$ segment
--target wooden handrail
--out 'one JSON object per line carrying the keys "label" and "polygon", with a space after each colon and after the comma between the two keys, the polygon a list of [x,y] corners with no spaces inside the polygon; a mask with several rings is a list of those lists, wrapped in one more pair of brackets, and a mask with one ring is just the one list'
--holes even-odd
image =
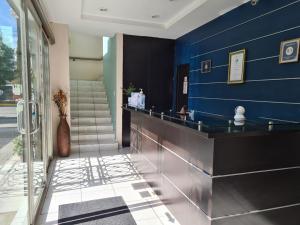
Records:
{"label": "wooden handrail", "polygon": [[74,61],[78,60],[82,60],[97,61],[101,61],[104,59],[102,58],[95,58],[81,57],[70,56],[69,59]]}

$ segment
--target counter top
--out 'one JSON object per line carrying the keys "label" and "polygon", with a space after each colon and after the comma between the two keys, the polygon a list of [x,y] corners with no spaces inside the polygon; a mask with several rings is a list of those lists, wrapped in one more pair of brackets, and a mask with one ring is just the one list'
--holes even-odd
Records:
{"label": "counter top", "polygon": [[159,113],[150,110],[146,110],[130,107],[123,106],[124,110],[139,112],[145,114],[154,118],[157,118],[170,123],[194,130],[200,135],[208,138],[212,138],[228,136],[244,136],[263,135],[267,135],[276,133],[281,132],[300,132],[300,123],[292,123],[277,121],[271,121],[263,119],[258,118],[254,120],[246,120],[244,125],[240,126],[234,124],[234,120],[224,116],[217,116],[198,113],[193,121],[189,116],[180,118],[180,115],[171,111],[167,111]]}

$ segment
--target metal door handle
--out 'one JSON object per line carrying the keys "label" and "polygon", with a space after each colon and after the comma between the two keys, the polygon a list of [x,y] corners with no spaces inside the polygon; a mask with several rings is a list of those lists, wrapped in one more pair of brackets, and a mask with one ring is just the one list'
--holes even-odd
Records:
{"label": "metal door handle", "polygon": [[[33,111],[32,109],[32,120],[34,119],[33,129],[30,133],[30,134],[34,134],[38,132],[39,130],[39,103],[37,101],[33,100],[31,100],[30,102],[29,100],[29,105],[35,106],[34,107],[35,110]],[[33,116],[35,113],[35,118],[33,118]]]}
{"label": "metal door handle", "polygon": [[26,134],[26,132],[24,128],[23,127],[24,122],[23,119],[23,111],[24,113],[23,106],[25,101],[24,100],[20,100],[19,102],[18,100],[16,111],[17,109],[17,129],[20,134]]}
{"label": "metal door handle", "polygon": [[[24,124],[23,115],[24,111],[23,109],[25,101],[24,100],[20,100],[17,104],[17,129],[20,134],[26,134],[26,131],[23,126]],[[39,130],[39,120],[40,122],[39,115],[39,103],[33,100],[28,102],[28,105],[30,105],[34,106],[34,110],[32,110],[32,120],[34,120],[33,129],[30,133],[30,134],[34,134],[38,132]],[[33,117],[34,114],[34,119]]]}

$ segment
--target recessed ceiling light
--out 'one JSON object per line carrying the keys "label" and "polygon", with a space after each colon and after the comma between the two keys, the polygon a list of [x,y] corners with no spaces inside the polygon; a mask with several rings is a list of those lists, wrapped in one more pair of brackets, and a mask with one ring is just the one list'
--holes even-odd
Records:
{"label": "recessed ceiling light", "polygon": [[98,10],[102,12],[107,12],[108,10],[109,9],[103,7]]}
{"label": "recessed ceiling light", "polygon": [[155,19],[160,17],[160,15],[152,15],[152,18]]}

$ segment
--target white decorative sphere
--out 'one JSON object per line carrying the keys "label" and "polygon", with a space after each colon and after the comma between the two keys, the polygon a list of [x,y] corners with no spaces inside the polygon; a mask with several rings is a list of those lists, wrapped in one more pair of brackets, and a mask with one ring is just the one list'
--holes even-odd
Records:
{"label": "white decorative sphere", "polygon": [[238,114],[245,114],[245,108],[242,106],[238,106],[237,108],[236,106],[235,113]]}

